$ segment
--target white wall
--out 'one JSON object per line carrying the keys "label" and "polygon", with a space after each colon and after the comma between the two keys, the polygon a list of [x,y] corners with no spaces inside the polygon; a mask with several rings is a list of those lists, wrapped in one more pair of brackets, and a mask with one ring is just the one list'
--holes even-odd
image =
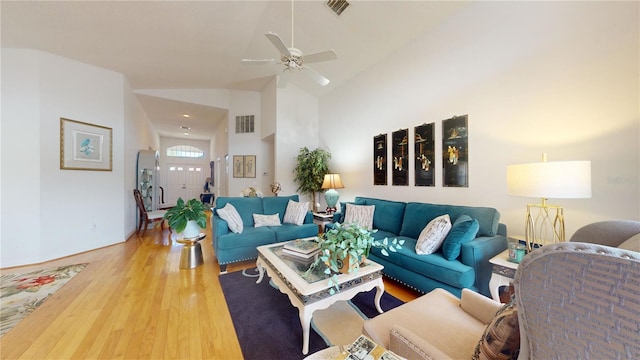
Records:
{"label": "white wall", "polygon": [[[113,72],[42,52],[30,50],[2,49],[2,117],[0,137],[2,141],[1,205],[0,268],[41,262],[125,241],[136,228],[136,210],[131,191],[135,184],[135,164],[138,150],[158,146],[159,139],[123,76]],[[113,131],[113,170],[109,172],[59,170],[60,139],[60,117],[111,127]],[[25,228],[29,236],[21,235]],[[29,134],[27,138],[15,134]]]}
{"label": "white wall", "polygon": [[[320,140],[333,153],[332,170],[341,173],[346,188],[341,190],[341,200],[350,200],[359,195],[410,201],[493,206],[498,209],[511,234],[523,234],[526,204],[540,200],[508,196],[506,192],[506,166],[510,164],[539,161],[543,151],[549,154],[549,160],[592,160],[593,198],[577,200],[550,200],[556,204],[564,206],[568,236],[584,224],[603,219],[640,219],[639,20],[639,2],[478,2],[462,11],[431,33],[427,34],[320,100]],[[436,122],[436,187],[415,187],[411,169],[409,186],[373,186],[372,136],[408,127],[411,137],[417,124]],[[442,181],[441,120],[464,114],[469,114],[470,175],[468,188],[443,188]]]}
{"label": "white wall", "polygon": [[[228,146],[229,158],[228,191],[227,196],[240,196],[242,189],[247,187],[262,188],[262,178],[259,174],[264,165],[261,152],[262,148],[261,135],[261,112],[260,110],[261,96],[260,92],[240,91],[234,90],[230,92],[230,102],[228,122]],[[238,156],[251,155],[256,155],[256,178],[233,178],[232,164],[234,155]],[[255,133],[244,133],[236,134],[235,129],[235,124],[236,116],[244,116],[246,115],[254,115],[255,125]]]}
{"label": "white wall", "polygon": [[[298,183],[293,182],[296,159],[300,148],[306,147],[312,150],[320,146],[318,139],[318,128],[319,104],[316,98],[302,91],[290,82],[285,89],[277,89],[277,123],[275,151],[276,160],[275,181],[281,182],[282,190],[281,195],[291,195],[297,193]],[[310,196],[301,196],[301,201],[311,201]],[[324,150],[332,150],[327,148],[323,146]]]}
{"label": "white wall", "polygon": [[129,84],[125,80],[124,99],[125,103],[124,142],[124,176],[123,180],[125,185],[124,197],[125,209],[123,221],[125,225],[125,239],[129,237],[133,231],[133,229],[137,229],[138,210],[132,194],[133,189],[137,188],[136,178],[138,151],[152,149],[156,150],[160,148],[160,139],[157,133],[154,131],[150,121],[131,89]]}
{"label": "white wall", "polygon": [[[2,205],[1,267],[11,266],[48,260],[124,241],[128,232],[123,221],[125,211],[124,162],[124,101],[125,83],[123,75],[45,53],[30,50],[2,49],[2,135],[3,158]],[[60,117],[111,127],[113,131],[113,172],[60,170]]]}
{"label": "white wall", "polygon": [[[41,221],[42,211],[40,206],[41,198],[40,137],[40,100],[39,81],[40,73],[38,52],[24,50],[2,49],[2,67],[1,90],[2,102],[0,132],[2,151],[2,181],[0,191],[2,195],[0,214],[1,229],[0,238],[0,268],[20,263],[29,263],[39,261],[41,252]],[[30,236],[16,235],[21,228]],[[22,133],[27,136],[17,136]]]}

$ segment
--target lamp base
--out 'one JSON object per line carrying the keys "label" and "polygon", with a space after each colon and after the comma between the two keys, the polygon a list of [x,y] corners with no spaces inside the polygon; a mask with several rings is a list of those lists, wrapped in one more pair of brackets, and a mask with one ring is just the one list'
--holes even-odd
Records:
{"label": "lamp base", "polygon": [[527,204],[527,212],[525,236],[527,251],[530,252],[535,248],[543,245],[561,242],[565,242],[565,228],[563,210],[562,206],[551,205],[547,205],[543,200],[543,204]]}
{"label": "lamp base", "polygon": [[327,204],[327,213],[332,213],[336,211],[336,205],[338,201],[339,197],[339,193],[334,189],[329,189],[325,191],[325,200]]}

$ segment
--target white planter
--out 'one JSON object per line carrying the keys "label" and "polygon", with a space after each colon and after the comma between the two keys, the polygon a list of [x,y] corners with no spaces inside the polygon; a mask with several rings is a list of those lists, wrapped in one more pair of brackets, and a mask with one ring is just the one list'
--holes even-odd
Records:
{"label": "white planter", "polygon": [[188,239],[197,237],[200,233],[201,229],[197,222],[195,221],[191,220],[187,222],[187,225],[185,229],[182,234],[183,238],[184,238]]}

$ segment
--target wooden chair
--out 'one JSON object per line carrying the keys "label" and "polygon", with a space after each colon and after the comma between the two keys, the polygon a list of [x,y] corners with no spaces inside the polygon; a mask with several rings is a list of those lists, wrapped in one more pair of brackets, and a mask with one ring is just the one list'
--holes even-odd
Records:
{"label": "wooden chair", "polygon": [[134,189],[133,192],[137,207],[138,207],[140,220],[137,231],[138,235],[144,223],[144,229],[142,233],[143,237],[145,233],[149,224],[157,221],[161,221],[161,227],[164,231],[164,222],[163,218],[167,210],[147,211],[144,205],[142,195],[138,189]]}

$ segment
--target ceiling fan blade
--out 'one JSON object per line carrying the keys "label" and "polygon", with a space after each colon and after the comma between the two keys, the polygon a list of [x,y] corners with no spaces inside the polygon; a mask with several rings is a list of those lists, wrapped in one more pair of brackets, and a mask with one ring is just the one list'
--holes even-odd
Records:
{"label": "ceiling fan blade", "polygon": [[308,76],[320,85],[325,86],[329,84],[330,82],[331,81],[313,69],[307,66],[304,66],[305,71],[302,71]]}
{"label": "ceiling fan blade", "polygon": [[305,64],[306,63],[320,62],[322,61],[337,60],[337,55],[334,50],[326,50],[328,51],[319,52],[306,55],[303,56]]}
{"label": "ceiling fan blade", "polygon": [[265,35],[278,50],[280,53],[284,55],[291,56],[291,54],[289,50],[281,39],[277,34],[270,32],[269,32],[265,34]]}
{"label": "ceiling fan blade", "polygon": [[247,65],[260,65],[271,64],[276,63],[277,60],[273,59],[242,59],[241,62],[242,64]]}

